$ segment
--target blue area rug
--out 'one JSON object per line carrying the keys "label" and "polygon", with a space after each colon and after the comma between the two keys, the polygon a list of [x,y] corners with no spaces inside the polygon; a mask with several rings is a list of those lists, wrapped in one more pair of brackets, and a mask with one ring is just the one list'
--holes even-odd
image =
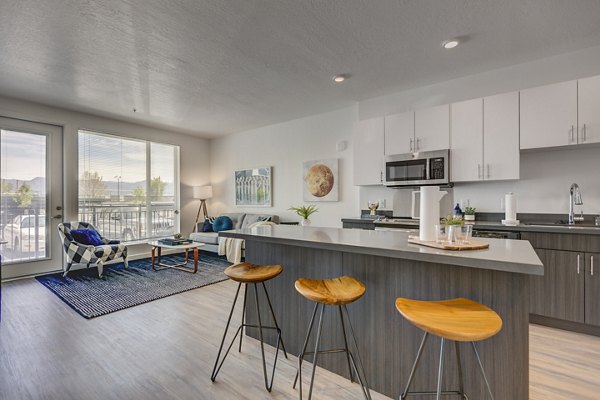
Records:
{"label": "blue area rug", "polygon": [[[212,253],[201,251],[199,257],[198,272],[193,274],[172,269],[152,271],[150,259],[135,260],[129,262],[129,268],[125,269],[122,263],[105,266],[103,279],[98,278],[97,268],[93,267],[86,269],[70,271],[67,277],[63,279],[62,274],[54,274],[36,277],[39,282],[50,290],[78,313],[86,318],[92,318],[200,287],[229,279],[222,272],[231,264],[223,257],[219,257]],[[168,264],[176,264],[184,261],[183,255],[161,256],[161,262]],[[188,262],[188,267],[193,267],[193,259]]]}

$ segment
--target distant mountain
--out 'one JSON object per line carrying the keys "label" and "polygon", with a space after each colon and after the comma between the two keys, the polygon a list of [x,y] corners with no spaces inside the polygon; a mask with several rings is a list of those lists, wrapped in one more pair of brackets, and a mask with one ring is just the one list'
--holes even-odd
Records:
{"label": "distant mountain", "polygon": [[17,190],[23,183],[27,183],[31,188],[34,193],[45,193],[46,185],[46,179],[42,177],[37,177],[30,180],[24,181],[26,180],[6,179],[2,181],[7,182],[12,185],[13,190]]}
{"label": "distant mountain", "polygon": [[[122,196],[132,194],[133,190],[139,187],[145,189],[145,181],[131,182],[103,181],[109,194],[118,196],[119,188]],[[22,180],[8,179],[4,180],[12,185],[14,191],[24,183],[28,183],[35,194],[45,193],[46,179],[42,177],[38,177],[26,181]],[[168,193],[173,193],[174,184],[168,182],[164,190]]]}

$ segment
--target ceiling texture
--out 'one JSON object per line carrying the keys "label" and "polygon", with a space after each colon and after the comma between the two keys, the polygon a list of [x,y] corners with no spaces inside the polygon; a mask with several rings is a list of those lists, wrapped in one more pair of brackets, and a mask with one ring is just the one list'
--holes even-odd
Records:
{"label": "ceiling texture", "polygon": [[[215,137],[345,107],[362,100],[489,70],[593,46],[600,46],[600,0],[257,0],[1,0],[0,5],[0,95],[12,97],[206,137]],[[441,41],[457,36],[466,40],[454,50],[442,50]],[[352,78],[340,85],[333,85],[332,76],[340,73],[350,74]]]}

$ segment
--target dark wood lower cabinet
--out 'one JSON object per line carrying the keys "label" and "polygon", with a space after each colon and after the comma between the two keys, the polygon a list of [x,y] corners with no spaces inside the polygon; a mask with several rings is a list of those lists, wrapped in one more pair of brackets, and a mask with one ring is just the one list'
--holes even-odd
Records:
{"label": "dark wood lower cabinet", "polygon": [[545,267],[544,276],[530,276],[530,312],[534,314],[576,322],[585,323],[585,283],[586,269],[585,254],[576,252],[544,249],[535,249]]}
{"label": "dark wood lower cabinet", "polygon": [[530,277],[530,311],[532,315],[532,322],[538,323],[559,328],[600,335],[600,253],[594,252],[600,248],[600,235],[541,233],[522,232],[522,239],[530,241],[544,265],[545,273],[543,277]]}
{"label": "dark wood lower cabinet", "polygon": [[585,323],[588,324],[600,326],[600,253],[585,253]]}

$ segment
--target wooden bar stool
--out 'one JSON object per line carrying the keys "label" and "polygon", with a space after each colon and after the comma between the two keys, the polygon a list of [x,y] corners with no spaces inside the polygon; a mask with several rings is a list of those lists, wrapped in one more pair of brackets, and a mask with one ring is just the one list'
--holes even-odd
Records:
{"label": "wooden bar stool", "polygon": [[[371,400],[371,397],[364,368],[360,357],[357,343],[346,306],[363,296],[366,290],[363,283],[350,276],[344,276],[334,279],[315,280],[300,278],[295,283],[295,288],[302,296],[316,303],[310,322],[302,352],[299,357],[298,370],[293,385],[294,389],[298,380],[300,380],[299,391],[299,398],[302,400],[302,363],[306,354],[313,354],[313,363],[311,381],[309,389],[308,399],[311,400],[318,355],[325,353],[329,354],[342,352],[346,354],[351,382],[353,382],[352,366],[353,367],[362,389],[364,395],[367,400]],[[319,345],[323,322],[323,317],[325,305],[338,306],[344,342],[344,349],[319,350]],[[321,308],[314,352],[306,351],[319,304]],[[356,353],[356,358],[348,347],[348,339],[345,326],[349,327]],[[355,359],[358,359],[359,372]],[[347,324],[344,320],[344,312]]]}
{"label": "wooden bar stool", "polygon": [[[435,394],[437,400],[443,395],[458,395],[465,399],[469,399],[464,392],[464,386],[459,348],[459,342],[470,342],[478,362],[479,367],[490,397],[493,400],[493,395],[474,342],[487,339],[497,334],[502,329],[502,320],[496,312],[482,304],[468,299],[462,298],[440,301],[420,301],[402,298],[398,298],[395,303],[397,309],[404,318],[425,332],[422,340],[405,389],[399,399],[404,399],[410,395]],[[423,348],[430,333],[441,338],[440,357],[439,362],[437,388],[436,392],[408,392],[422,354]],[[446,340],[454,341],[457,357],[460,388],[456,391],[442,391],[441,386],[442,381],[444,348]]]}
{"label": "wooden bar stool", "polygon": [[[272,388],[280,345],[282,348],[285,356],[287,359],[287,353],[281,337],[281,331],[278,325],[268,293],[264,282],[277,276],[282,272],[283,268],[279,265],[257,266],[246,262],[230,266],[223,272],[231,279],[239,283],[231,309],[215,363],[210,379],[214,382],[226,358],[238,335],[240,335],[239,350],[241,352],[243,333],[243,327],[258,328],[261,348],[264,380],[266,389],[270,392]],[[233,338],[222,359],[221,354],[242,283],[245,284],[245,290],[243,307],[242,322]],[[277,341],[275,357],[271,376],[270,383],[267,374],[263,335],[263,329],[277,330]],[[245,313],[248,284],[253,284],[255,297],[258,325],[245,324]],[[262,285],[268,304],[275,325],[274,327],[262,325],[258,295],[258,284]]]}

